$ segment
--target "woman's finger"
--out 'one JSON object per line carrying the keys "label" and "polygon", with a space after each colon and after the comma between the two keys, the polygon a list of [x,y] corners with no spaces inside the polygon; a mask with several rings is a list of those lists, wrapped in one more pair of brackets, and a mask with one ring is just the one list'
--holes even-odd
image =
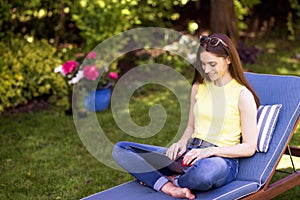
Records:
{"label": "woman's finger", "polygon": [[176,145],[177,144],[173,144],[167,151],[166,155],[171,159],[174,160],[176,158],[177,152],[178,151]]}
{"label": "woman's finger", "polygon": [[190,166],[192,163],[196,163],[194,162],[198,157],[198,151],[194,149],[193,149],[187,153],[184,157],[183,162],[186,166]]}
{"label": "woman's finger", "polygon": [[178,153],[178,157],[179,157],[185,153],[186,151],[186,146],[185,148],[181,148]]}
{"label": "woman's finger", "polygon": [[178,144],[176,144],[174,150],[173,149],[173,154],[171,159],[174,160],[178,157],[178,155],[180,148]]}
{"label": "woman's finger", "polygon": [[200,159],[196,158],[188,165],[190,166],[192,166]]}
{"label": "woman's finger", "polygon": [[183,159],[183,163],[185,166],[189,166],[187,165],[191,162],[193,155],[191,152],[192,151],[188,152],[184,157]]}

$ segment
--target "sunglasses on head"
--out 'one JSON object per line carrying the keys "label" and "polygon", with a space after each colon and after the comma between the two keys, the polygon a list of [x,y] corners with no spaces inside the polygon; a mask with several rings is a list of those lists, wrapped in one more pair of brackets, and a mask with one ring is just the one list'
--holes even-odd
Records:
{"label": "sunglasses on head", "polygon": [[225,47],[229,47],[228,46],[222,39],[215,37],[204,36],[200,36],[200,45],[202,46],[206,44],[214,47],[218,46],[220,43],[224,45]]}

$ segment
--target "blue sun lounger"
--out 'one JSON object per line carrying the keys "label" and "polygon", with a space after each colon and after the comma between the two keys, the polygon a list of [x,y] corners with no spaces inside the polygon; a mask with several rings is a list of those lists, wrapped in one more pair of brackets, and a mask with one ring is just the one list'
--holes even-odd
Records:
{"label": "blue sun lounger", "polygon": [[[294,156],[300,156],[300,148],[292,147],[288,145],[299,122],[300,106],[300,77],[293,76],[273,75],[251,73],[247,72],[245,75],[261,100],[261,105],[265,105],[282,104],[275,129],[271,140],[267,152],[258,152],[253,156],[249,158],[241,158],[239,172],[236,180],[222,187],[204,192],[200,192],[196,193],[196,199],[202,200],[207,199],[264,199],[270,199],[300,184],[300,171],[297,171],[294,166],[294,173],[290,174],[274,183],[270,184],[272,177],[281,158],[284,153],[288,153]],[[83,199],[86,200],[161,200],[167,200],[176,199],[161,192],[157,192],[148,187],[140,185],[137,181],[132,181],[95,194]]]}

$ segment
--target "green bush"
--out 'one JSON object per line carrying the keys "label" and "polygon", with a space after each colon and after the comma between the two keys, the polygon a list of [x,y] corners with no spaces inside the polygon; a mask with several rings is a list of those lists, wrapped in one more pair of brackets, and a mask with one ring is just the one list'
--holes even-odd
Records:
{"label": "green bush", "polygon": [[[149,27],[153,26],[164,27],[171,27],[171,21],[178,19],[173,16],[179,15],[174,11],[173,6],[182,6],[183,4],[180,0],[157,1],[151,0],[124,0],[120,1],[114,0],[97,0],[83,1],[75,0],[69,5],[71,17],[80,31],[80,36],[85,39],[86,45],[90,48],[94,48],[95,45],[102,41],[123,31],[138,27]],[[185,1],[184,4],[186,3],[189,1]]]}
{"label": "green bush", "polygon": [[67,105],[68,89],[63,77],[54,73],[54,68],[63,62],[56,56],[56,49],[49,44],[46,40],[36,41],[30,43],[23,39],[14,38],[9,42],[0,41],[0,113],[7,108],[14,107],[26,103],[34,98],[43,97],[52,97],[49,99],[60,105]]}

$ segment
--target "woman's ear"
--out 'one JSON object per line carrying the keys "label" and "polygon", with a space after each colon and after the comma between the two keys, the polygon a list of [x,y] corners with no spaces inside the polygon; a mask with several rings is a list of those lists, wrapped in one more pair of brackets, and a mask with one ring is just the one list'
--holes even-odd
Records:
{"label": "woman's ear", "polygon": [[229,56],[227,56],[226,61],[227,59],[227,63],[228,65],[232,63],[231,62]]}

